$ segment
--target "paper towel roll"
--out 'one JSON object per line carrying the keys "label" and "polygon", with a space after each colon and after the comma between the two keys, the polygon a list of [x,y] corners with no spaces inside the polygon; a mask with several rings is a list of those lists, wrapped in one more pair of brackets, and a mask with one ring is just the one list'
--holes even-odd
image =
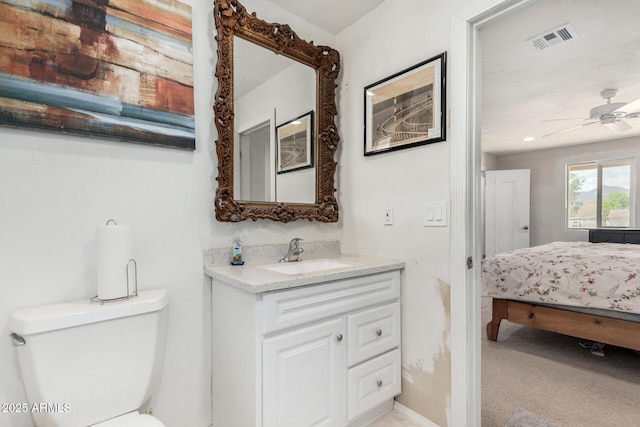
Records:
{"label": "paper towel roll", "polygon": [[[133,256],[131,235],[129,227],[125,225],[110,225],[96,227],[97,282],[97,295],[99,299],[106,300],[120,298],[127,296],[127,278],[128,270],[127,266],[129,261]],[[133,288],[134,284],[132,282],[129,287]],[[131,288],[130,292],[134,292]]]}

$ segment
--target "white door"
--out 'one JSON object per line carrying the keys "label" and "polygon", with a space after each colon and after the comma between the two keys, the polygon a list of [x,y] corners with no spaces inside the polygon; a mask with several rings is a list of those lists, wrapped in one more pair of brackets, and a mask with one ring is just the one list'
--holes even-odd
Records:
{"label": "white door", "polygon": [[486,171],[485,202],[485,255],[487,256],[519,248],[528,247],[530,243],[530,172],[527,168],[519,170]]}
{"label": "white door", "polygon": [[263,349],[263,427],[290,427],[313,426],[332,427],[341,425],[344,418],[344,397],[342,393],[346,368],[345,363],[345,323],[343,317],[319,324],[280,334],[264,340]]}

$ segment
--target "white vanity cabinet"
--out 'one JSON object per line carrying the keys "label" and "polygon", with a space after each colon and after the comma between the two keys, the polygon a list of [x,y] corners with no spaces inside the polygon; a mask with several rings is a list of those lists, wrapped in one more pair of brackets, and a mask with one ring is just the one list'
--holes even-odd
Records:
{"label": "white vanity cabinet", "polygon": [[214,279],[212,283],[212,314],[213,332],[212,359],[213,427],[238,426],[274,427],[349,426],[364,425],[366,421],[391,407],[394,396],[400,393],[400,271],[391,271],[354,277],[272,292],[254,294]]}

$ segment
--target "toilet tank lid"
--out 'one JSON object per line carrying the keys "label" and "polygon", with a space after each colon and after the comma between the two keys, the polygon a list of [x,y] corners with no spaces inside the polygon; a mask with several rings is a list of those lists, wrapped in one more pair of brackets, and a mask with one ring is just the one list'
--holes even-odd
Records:
{"label": "toilet tank lid", "polygon": [[120,301],[107,303],[93,302],[87,299],[63,303],[31,307],[17,310],[13,312],[10,319],[9,328],[12,332],[22,335],[28,335],[76,326],[147,313],[162,310],[168,303],[167,291],[163,289],[139,291],[137,297]]}

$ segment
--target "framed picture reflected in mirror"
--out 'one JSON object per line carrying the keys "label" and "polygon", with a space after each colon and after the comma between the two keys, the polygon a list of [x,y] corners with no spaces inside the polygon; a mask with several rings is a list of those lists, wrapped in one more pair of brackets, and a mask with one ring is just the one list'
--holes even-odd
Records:
{"label": "framed picture reflected in mirror", "polygon": [[280,174],[313,167],[314,160],[313,135],[313,110],[276,127],[277,163],[277,173]]}

